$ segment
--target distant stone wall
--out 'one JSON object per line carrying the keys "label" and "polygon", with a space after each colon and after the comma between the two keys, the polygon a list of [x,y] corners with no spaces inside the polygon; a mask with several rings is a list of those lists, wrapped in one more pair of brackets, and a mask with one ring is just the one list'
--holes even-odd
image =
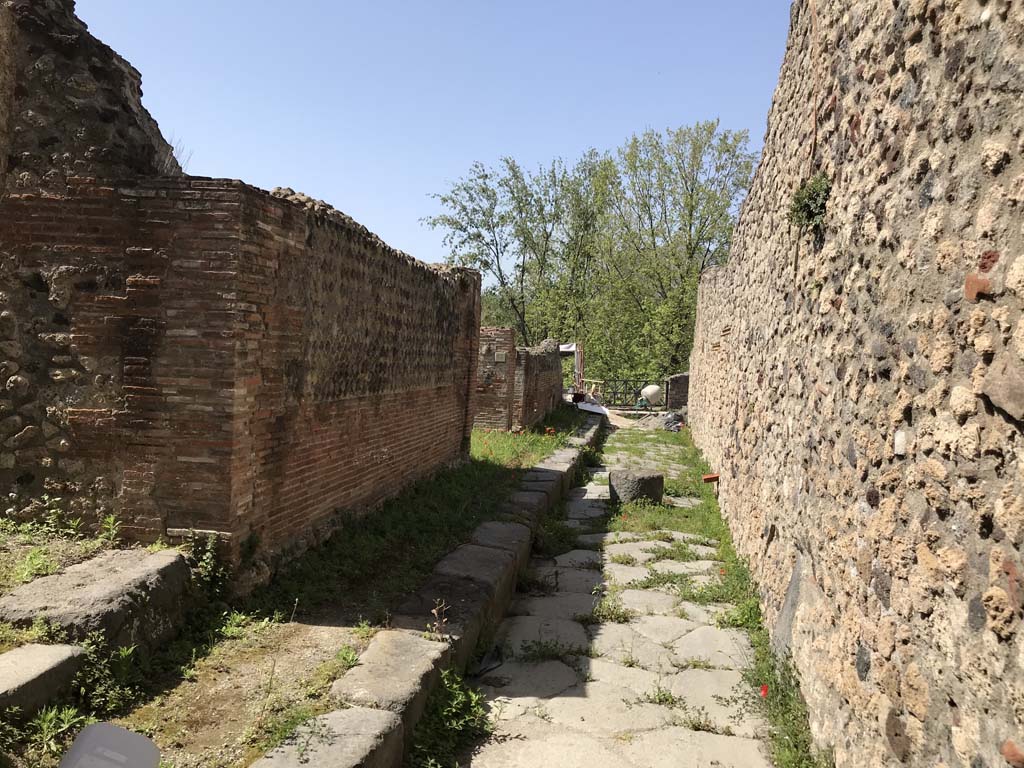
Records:
{"label": "distant stone wall", "polygon": [[512,426],[516,361],[515,331],[511,328],[496,328],[486,327],[480,329],[479,355],[474,402],[474,427],[509,430]]}
{"label": "distant stone wall", "polygon": [[141,102],[141,76],[132,66],[89,33],[85,24],[74,15],[75,0],[0,0],[0,193],[42,189],[52,193],[64,193],[68,177],[130,178],[140,176],[177,175],[182,172],[160,130]]}
{"label": "distant stone wall", "polygon": [[[1024,753],[1024,461],[1024,109],[1024,4],[1007,0],[927,2],[800,0],[793,5],[789,42],[768,124],[764,155],[735,233],[730,262],[701,279],[689,411],[696,440],[721,479],[720,497],[739,549],[752,563],[774,639],[794,653],[818,741],[835,746],[838,766],[1021,766]],[[834,181],[820,244],[788,223],[788,209],[800,182],[820,170]]]}
{"label": "distant stone wall", "polygon": [[90,181],[72,182],[64,199],[35,194],[11,195],[0,202],[0,360],[7,396],[0,401],[0,485],[16,490],[9,513],[29,518],[44,513],[42,495],[59,496],[88,524],[113,511],[123,520],[125,532],[138,540],[177,539],[192,529],[220,532],[235,551],[277,552],[306,546],[328,530],[337,511],[362,511],[441,466],[467,457],[478,346],[479,276],[473,271],[430,267],[401,254],[341,215],[320,215],[235,181],[185,178],[106,184]]}
{"label": "distant stone wall", "polygon": [[563,381],[558,342],[547,340],[540,345],[528,348],[522,347],[517,348],[515,376],[515,390],[512,422],[514,426],[529,427],[539,422],[562,401]]}

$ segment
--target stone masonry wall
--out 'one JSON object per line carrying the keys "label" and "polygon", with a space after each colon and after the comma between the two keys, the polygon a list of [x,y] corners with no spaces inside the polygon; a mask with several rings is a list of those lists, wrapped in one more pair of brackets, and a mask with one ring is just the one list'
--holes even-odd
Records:
{"label": "stone masonry wall", "polygon": [[485,327],[480,329],[479,357],[474,401],[475,405],[474,426],[508,431],[512,426],[516,361],[515,331],[511,328],[491,328]]}
{"label": "stone masonry wall", "polygon": [[[769,119],[764,154],[735,233],[731,260],[701,280],[696,342],[691,362],[690,414],[696,440],[721,478],[721,500],[740,551],[750,559],[775,641],[792,651],[811,710],[813,731],[820,743],[834,745],[838,766],[1024,766],[1024,461],[1024,27],[1024,4],[1005,0],[796,1],[793,6],[789,42]],[[797,186],[820,169],[834,182],[821,239],[795,230],[786,215]]]}
{"label": "stone masonry wall", "polygon": [[122,518],[127,533],[141,540],[182,537],[190,529],[220,532],[234,550],[273,552],[305,545],[326,531],[336,511],[362,511],[438,466],[467,457],[479,318],[479,275],[470,271],[428,267],[390,248],[347,218],[319,215],[236,181],[184,178],[106,184],[92,180],[72,181],[65,198],[15,193],[0,201],[0,350],[6,396],[0,402],[0,484],[13,490],[8,513],[27,518],[39,514],[42,494],[60,495],[87,524],[112,511]]}
{"label": "stone masonry wall", "polygon": [[563,389],[562,371],[558,343],[552,340],[547,340],[538,345],[530,348],[522,347],[517,348],[512,426],[529,427],[540,421],[561,402]]}
{"label": "stone masonry wall", "polygon": [[181,170],[154,120],[142,104],[141,75],[115,52],[88,33],[87,26],[74,15],[75,0],[0,0],[0,192],[43,189],[51,193],[64,193],[68,177],[124,178],[180,174]]}

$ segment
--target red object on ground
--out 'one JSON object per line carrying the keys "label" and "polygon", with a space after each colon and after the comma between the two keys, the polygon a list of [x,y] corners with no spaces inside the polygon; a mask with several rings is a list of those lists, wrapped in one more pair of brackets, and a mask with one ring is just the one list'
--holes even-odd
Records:
{"label": "red object on ground", "polygon": [[760,690],[760,694],[762,698],[767,698],[768,694],[768,685],[765,684],[761,686]]}
{"label": "red object on ground", "polygon": [[706,474],[702,476],[703,483],[717,483],[719,480],[719,474]]}

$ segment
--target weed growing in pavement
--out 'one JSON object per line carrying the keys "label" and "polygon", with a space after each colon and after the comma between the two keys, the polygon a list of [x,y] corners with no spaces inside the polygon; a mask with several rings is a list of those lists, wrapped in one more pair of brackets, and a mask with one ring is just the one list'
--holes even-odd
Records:
{"label": "weed growing in pavement", "polygon": [[441,685],[430,695],[422,718],[416,727],[413,737],[413,744],[408,764],[412,768],[447,768],[454,765],[458,754],[492,732],[492,725],[488,717],[483,695],[478,691],[468,686],[455,670],[447,669],[442,672]]}

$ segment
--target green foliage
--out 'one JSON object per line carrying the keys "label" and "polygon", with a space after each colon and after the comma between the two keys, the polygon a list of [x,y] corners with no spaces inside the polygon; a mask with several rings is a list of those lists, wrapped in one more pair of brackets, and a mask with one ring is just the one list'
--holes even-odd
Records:
{"label": "green foliage", "polygon": [[26,731],[30,750],[39,754],[49,756],[57,756],[64,752],[75,735],[85,726],[94,720],[70,705],[60,707],[47,707],[39,711],[28,723]]}
{"label": "green foliage", "polygon": [[754,156],[749,150],[747,133],[722,130],[716,120],[664,132],[646,131],[612,152],[589,151],[572,166],[559,159],[530,172],[506,156],[495,169],[477,163],[445,193],[436,195],[443,212],[425,220],[428,225],[442,230],[453,262],[481,269],[488,287],[482,299],[484,324],[515,326],[521,343],[535,343],[548,336],[585,343],[589,378],[654,377],[685,370],[692,345],[697,282],[702,270],[726,260],[735,216],[752,176]]}
{"label": "green foliage", "polygon": [[46,548],[39,546],[30,550],[14,568],[14,578],[21,583],[26,583],[40,576],[50,575],[58,570],[58,564],[49,554]]}
{"label": "green foliage", "polygon": [[312,698],[320,698],[326,695],[332,683],[358,664],[358,652],[352,646],[346,645],[339,649],[335,656],[319,665],[306,687],[307,694]]}
{"label": "green foliage", "polygon": [[222,554],[218,537],[214,533],[203,537],[192,534],[189,539],[190,561],[194,580],[210,599],[220,599],[225,594],[230,577],[230,569]]}
{"label": "green foliage", "polygon": [[116,543],[120,537],[121,523],[116,514],[108,514],[102,518],[99,532],[100,538],[111,544]]}
{"label": "green foliage", "polygon": [[456,671],[449,669],[443,671],[441,684],[430,696],[423,716],[415,731],[413,745],[408,764],[412,768],[457,768],[456,758],[459,753],[490,733],[492,729],[481,693],[467,686]]}
{"label": "green foliage", "polygon": [[576,620],[583,624],[616,623],[626,624],[636,617],[636,612],[626,608],[623,603],[620,595],[621,589],[609,589],[594,608],[592,614],[582,614],[576,617]]}
{"label": "green foliage", "polygon": [[780,768],[832,768],[834,761],[830,753],[815,749],[808,721],[807,706],[800,691],[799,679],[791,659],[777,656],[772,647],[767,630],[761,626],[749,634],[754,650],[754,660],[752,665],[744,671],[744,679],[755,689],[767,684],[767,696],[762,699],[765,715],[770,727],[770,747],[774,764]]}
{"label": "green foliage", "polygon": [[137,700],[141,692],[142,674],[136,662],[136,650],[134,646],[110,649],[101,632],[95,632],[86,637],[82,644],[85,662],[72,683],[76,700],[88,711],[99,717],[113,716],[122,712]]}
{"label": "green foliage", "polygon": [[790,221],[802,231],[810,229],[819,240],[822,236],[825,218],[832,185],[831,181],[824,172],[820,172],[811,178],[804,181],[794,195],[790,208],[789,217]]}

